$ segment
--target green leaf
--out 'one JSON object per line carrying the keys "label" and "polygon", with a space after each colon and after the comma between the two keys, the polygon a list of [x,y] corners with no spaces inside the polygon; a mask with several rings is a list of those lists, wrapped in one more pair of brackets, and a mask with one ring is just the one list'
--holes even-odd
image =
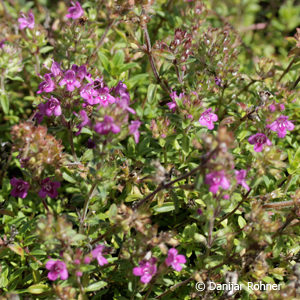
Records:
{"label": "green leaf", "polygon": [[51,289],[47,286],[49,285],[41,284],[37,284],[33,285],[29,287],[28,287],[26,291],[29,293],[34,294],[41,294],[45,292],[47,292]]}
{"label": "green leaf", "polygon": [[242,216],[239,216],[238,219],[238,223],[240,228],[242,228],[247,224],[245,220]]}
{"label": "green leaf", "polygon": [[155,97],[157,89],[157,84],[150,84],[148,88],[147,95],[147,101],[150,103],[152,103],[153,99],[155,99]]}
{"label": "green leaf", "polygon": [[119,67],[121,66],[119,65],[123,65],[124,59],[124,55],[123,51],[119,50],[118,50],[114,56],[112,60],[113,66],[118,68]]}
{"label": "green leaf", "polygon": [[108,71],[110,70],[110,64],[108,59],[102,52],[98,52],[98,55],[101,62],[105,70]]}
{"label": "green leaf", "polygon": [[44,53],[46,53],[52,50],[53,49],[55,48],[52,46],[44,46],[46,47],[42,47],[39,52],[43,54]]}
{"label": "green leaf", "polygon": [[9,113],[9,100],[7,95],[6,94],[2,94],[1,96],[0,94],[0,102],[4,113],[7,114]]}
{"label": "green leaf", "polygon": [[162,206],[158,206],[158,205],[153,207],[154,211],[158,213],[162,213],[169,212],[175,210],[175,206],[173,202],[165,202]]}
{"label": "green leaf", "polygon": [[65,180],[71,183],[76,183],[76,180],[68,174],[65,172],[63,172],[62,175]]}
{"label": "green leaf", "polygon": [[106,286],[107,284],[108,283],[104,281],[101,281],[94,283],[90,285],[86,288],[85,289],[86,292],[90,292],[97,291]]}

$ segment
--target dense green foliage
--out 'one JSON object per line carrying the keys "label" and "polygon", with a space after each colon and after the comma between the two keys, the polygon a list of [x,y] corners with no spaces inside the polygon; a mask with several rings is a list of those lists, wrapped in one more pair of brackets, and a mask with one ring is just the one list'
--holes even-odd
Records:
{"label": "dense green foliage", "polygon": [[[1,155],[0,184],[0,299],[217,299],[299,299],[300,295],[300,137],[299,133],[300,103],[300,18],[300,6],[296,1],[228,0],[194,1],[174,0],[80,1],[84,11],[67,18],[68,8],[74,5],[70,1],[24,0],[0,0],[0,143]],[[150,261],[156,257],[156,269],[146,284],[135,269],[142,260]],[[172,247],[187,258],[181,271],[167,264]],[[242,288],[236,291],[208,290],[209,281],[217,283],[239,283]],[[247,283],[280,284],[280,290],[247,289]],[[28,24],[22,29],[20,23],[29,21],[30,10],[34,16],[34,27]],[[49,261],[62,260],[61,269],[51,269]],[[66,72],[72,69],[77,76],[75,81],[67,79]],[[51,280],[51,272],[62,274],[60,279]],[[85,66],[87,71],[82,76],[77,66]],[[206,285],[205,291],[199,291],[199,282]],[[245,170],[245,174],[240,179],[237,171]],[[53,61],[59,64],[55,75]],[[66,267],[68,279],[62,275]],[[40,84],[46,79],[48,86]],[[47,106],[52,100],[55,106]]]}

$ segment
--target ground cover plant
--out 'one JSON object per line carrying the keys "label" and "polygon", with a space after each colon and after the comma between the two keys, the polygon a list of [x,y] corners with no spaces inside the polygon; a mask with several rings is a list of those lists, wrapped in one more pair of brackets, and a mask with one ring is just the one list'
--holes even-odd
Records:
{"label": "ground cover plant", "polygon": [[[190,0],[130,0],[50,1],[0,0],[0,146],[1,151],[0,188],[0,299],[268,299],[299,299],[300,295],[300,187],[300,141],[299,128],[300,106],[300,6],[297,1],[227,0],[196,1]],[[227,284],[229,288],[208,288],[218,284]],[[258,284],[258,288],[249,288],[249,283]]]}

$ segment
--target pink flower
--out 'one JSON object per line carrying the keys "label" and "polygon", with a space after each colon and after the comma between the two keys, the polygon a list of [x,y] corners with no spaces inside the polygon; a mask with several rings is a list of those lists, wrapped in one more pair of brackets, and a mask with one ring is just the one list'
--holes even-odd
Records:
{"label": "pink flower", "polygon": [[81,84],[80,83],[76,78],[75,73],[73,70],[67,70],[65,74],[63,79],[59,82],[59,85],[62,86],[66,85],[67,86],[67,90],[71,92],[75,90],[75,86],[77,88],[79,88]]}
{"label": "pink flower", "polygon": [[87,125],[90,125],[91,122],[90,121],[86,112],[87,111],[81,110],[79,113],[82,121],[81,123],[77,125],[78,130],[75,134],[76,136],[80,134],[83,127]]}
{"label": "pink flower", "polygon": [[43,110],[44,108],[45,115],[50,116],[54,115],[55,116],[60,116],[62,112],[61,110],[60,101],[54,97],[52,95],[51,98],[45,104]]}
{"label": "pink flower", "polygon": [[51,73],[52,73],[54,77],[61,75],[62,75],[62,71],[60,67],[60,64],[54,61],[53,62],[51,66]]}
{"label": "pink flower", "polygon": [[214,129],[214,122],[218,120],[218,116],[210,111],[212,111],[212,108],[210,108],[201,114],[201,115],[199,119],[199,123],[204,126],[211,130]]}
{"label": "pink flower", "polygon": [[23,179],[18,179],[14,177],[10,180],[10,184],[14,187],[11,192],[11,195],[14,197],[26,198],[30,185],[28,182],[21,180]]}
{"label": "pink flower", "polygon": [[269,146],[273,145],[272,144],[270,140],[269,140],[265,134],[261,133],[257,133],[257,134],[250,136],[248,140],[250,144],[254,144],[254,150],[257,152],[261,152],[265,144]]}
{"label": "pink flower", "polygon": [[138,130],[141,124],[141,122],[137,120],[133,121],[131,121],[131,125],[129,125],[129,129],[130,135],[131,133],[134,137],[136,143],[140,142],[139,141],[140,134],[139,130]]}
{"label": "pink flower", "polygon": [[34,16],[32,12],[33,11],[29,11],[27,18],[26,16],[22,11],[21,14],[22,18],[18,18],[19,25],[19,29],[22,30],[25,28],[33,29],[35,24]]}
{"label": "pink flower", "polygon": [[150,260],[143,260],[139,262],[139,267],[137,267],[133,268],[133,275],[136,276],[141,276],[140,281],[145,284],[149,283],[154,275],[155,275],[157,271],[156,260],[157,259],[152,257]]}
{"label": "pink flower", "polygon": [[51,181],[49,177],[48,177],[43,180],[42,181],[41,186],[42,184],[42,187],[38,194],[41,198],[45,198],[48,194],[51,198],[53,198],[57,197],[58,193],[57,190],[60,186],[60,182],[52,181]]}
{"label": "pink flower", "polygon": [[101,106],[105,107],[115,102],[115,98],[109,94],[109,90],[108,87],[104,87],[97,90],[98,94],[97,99],[97,103],[100,103]]}
{"label": "pink flower", "polygon": [[116,98],[116,103],[121,109],[126,110],[131,113],[133,114],[137,113],[130,107],[129,108],[130,100],[130,96],[127,90],[127,86],[121,81],[120,81],[117,86],[112,90],[116,91],[114,92],[119,95],[119,98]]}
{"label": "pink flower", "polygon": [[206,175],[205,182],[206,184],[210,185],[209,191],[215,194],[218,192],[219,187],[221,187],[225,190],[229,189],[230,185],[230,183],[226,177],[225,174],[226,173],[222,170],[223,171],[214,171]]}
{"label": "pink flower", "polygon": [[90,80],[91,74],[88,73],[85,65],[79,66],[78,66],[75,64],[73,64],[72,67],[72,69],[75,73],[77,78],[82,81],[85,77],[88,80]]}
{"label": "pink flower", "polygon": [[66,265],[63,261],[58,260],[54,260],[50,259],[46,264],[46,269],[50,271],[48,274],[48,279],[52,281],[54,281],[58,278],[60,277],[60,279],[65,280],[68,278],[68,273]]}
{"label": "pink flower", "polygon": [[269,128],[273,131],[278,133],[278,137],[280,138],[284,138],[286,135],[288,129],[290,131],[294,129],[294,124],[288,120],[288,116],[281,115],[281,116],[276,119],[273,123],[267,126]]}
{"label": "pink flower", "polygon": [[45,81],[44,81],[39,84],[37,94],[42,94],[40,93],[45,92],[47,93],[52,92],[55,88],[55,84],[53,80],[51,78],[52,74],[50,73],[48,73],[44,75]]}
{"label": "pink flower", "polygon": [[279,104],[279,107],[280,111],[286,110],[285,109],[285,105],[283,104]]}
{"label": "pink flower", "polygon": [[268,106],[269,111],[272,112],[276,111],[276,106],[273,104],[272,104]]}
{"label": "pink flower", "polygon": [[120,127],[115,124],[113,118],[109,116],[105,115],[104,118],[103,122],[97,122],[94,128],[96,132],[102,135],[106,135],[111,132],[115,134],[120,132]]}
{"label": "pink flower", "polygon": [[172,102],[168,102],[167,105],[170,110],[172,110],[172,112],[175,112],[176,110],[177,105],[176,100],[176,98],[182,99],[182,98],[184,95],[184,93],[180,93],[180,94],[178,97],[177,94],[174,90],[173,92],[171,92],[170,96],[172,100]]}
{"label": "pink flower", "polygon": [[174,270],[179,271],[183,270],[182,269],[182,264],[184,264],[186,263],[186,259],[184,255],[178,255],[178,251],[174,248],[170,248],[168,252],[168,256],[165,261],[165,262],[167,266],[171,266]]}
{"label": "pink flower", "polygon": [[237,183],[241,185],[248,191],[250,190],[250,188],[247,184],[245,180],[247,173],[247,171],[243,169],[241,170],[235,170],[235,172]]}
{"label": "pink flower", "polygon": [[77,19],[81,17],[84,13],[84,11],[81,6],[79,2],[78,1],[74,4],[73,0],[72,2],[71,2],[73,6],[72,5],[69,9],[68,7],[68,14],[65,16],[68,18]]}
{"label": "pink flower", "polygon": [[98,97],[98,93],[94,88],[94,84],[92,83],[88,84],[87,84],[81,89],[80,94],[83,99],[90,105],[100,104],[99,103],[99,98],[96,97]]}
{"label": "pink flower", "polygon": [[105,248],[105,246],[103,245],[98,245],[93,251],[92,249],[91,255],[92,253],[92,257],[97,259],[99,265],[102,266],[106,264],[108,264],[107,258],[103,257],[103,251]]}
{"label": "pink flower", "polygon": [[89,264],[91,261],[91,257],[88,255],[87,254],[84,258],[84,264]]}
{"label": "pink flower", "polygon": [[222,82],[220,78],[216,76],[215,79],[215,84],[220,87],[222,86]]}

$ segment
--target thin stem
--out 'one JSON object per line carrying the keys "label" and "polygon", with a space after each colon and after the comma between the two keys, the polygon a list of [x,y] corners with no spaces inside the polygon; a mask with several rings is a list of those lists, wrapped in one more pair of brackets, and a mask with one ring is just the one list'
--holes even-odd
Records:
{"label": "thin stem", "polygon": [[76,162],[78,160],[75,150],[73,139],[73,135],[72,128],[70,120],[67,124],[68,133],[70,145],[72,154]]}
{"label": "thin stem", "polygon": [[251,188],[245,195],[244,194],[242,199],[234,209],[229,213],[224,216],[218,221],[217,225],[218,225],[226,219],[233,215],[239,208],[242,204],[243,203],[246,201],[251,191]]}
{"label": "thin stem", "polygon": [[267,203],[263,205],[263,208],[280,209],[287,207],[290,207],[295,205],[300,206],[300,199],[296,200],[297,201],[292,200],[277,202]]}
{"label": "thin stem", "polygon": [[291,89],[291,90],[295,89],[298,84],[300,81],[300,74],[299,76],[292,86]]}
{"label": "thin stem", "polygon": [[100,39],[97,46],[91,55],[87,58],[86,63],[87,64],[89,63],[92,58],[96,55],[103,44],[106,37],[109,31],[116,22],[116,20],[111,20]]}
{"label": "thin stem", "polygon": [[296,56],[295,56],[288,66],[284,71],[280,77],[278,81],[279,82],[281,81],[283,77],[287,74],[292,66],[296,60]]}
{"label": "thin stem", "polygon": [[170,188],[174,184],[184,179],[185,179],[194,174],[204,167],[205,165],[218,150],[220,148],[217,146],[216,148],[207,155],[206,154],[202,156],[202,161],[199,166],[195,168],[189,172],[180,176],[176,179],[168,183],[163,183],[161,184],[152,192],[135,204],[133,205],[133,209],[136,210],[142,205],[156,195],[161,190]]}
{"label": "thin stem", "polygon": [[81,217],[80,224],[81,230],[82,228],[87,214],[88,208],[88,206],[93,193],[96,187],[98,182],[96,181],[98,180],[96,180],[91,187],[87,197],[84,203],[83,212]]}
{"label": "thin stem", "polygon": [[148,56],[152,70],[158,84],[169,94],[171,93],[170,89],[164,81],[163,82],[159,75],[159,74],[155,65],[154,59],[152,55],[152,48],[149,34],[146,23],[142,28],[144,32],[144,35],[147,49],[146,53]]}

